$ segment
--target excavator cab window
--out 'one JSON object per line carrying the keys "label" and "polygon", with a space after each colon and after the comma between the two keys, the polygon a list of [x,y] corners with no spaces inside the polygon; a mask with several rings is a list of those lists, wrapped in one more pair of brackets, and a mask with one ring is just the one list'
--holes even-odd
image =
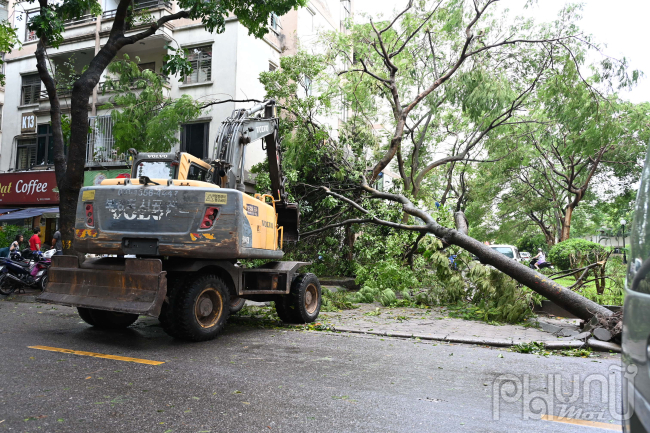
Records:
{"label": "excavator cab window", "polygon": [[172,163],[172,161],[139,161],[137,168],[137,177],[143,176],[147,176],[151,179],[174,179],[175,168]]}
{"label": "excavator cab window", "polygon": [[187,180],[207,181],[206,180],[209,171],[193,163],[189,167],[187,175]]}

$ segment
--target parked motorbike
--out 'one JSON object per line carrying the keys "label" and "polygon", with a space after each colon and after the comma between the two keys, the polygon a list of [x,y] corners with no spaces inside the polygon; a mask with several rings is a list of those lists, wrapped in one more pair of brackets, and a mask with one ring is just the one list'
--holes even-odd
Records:
{"label": "parked motorbike", "polygon": [[[549,268],[554,269],[554,267],[551,263],[545,262],[538,265],[538,266],[540,270],[545,268]],[[531,259],[529,266],[532,269],[537,270],[536,266],[535,268],[535,263],[536,263],[538,259],[536,258],[532,258],[534,259]]]}
{"label": "parked motorbike", "polygon": [[51,258],[56,250],[50,250],[45,253],[38,251],[33,252],[25,249],[22,253],[16,252],[12,252],[8,258],[0,260],[0,294],[5,295],[9,295],[17,290],[22,291],[26,288],[36,288],[43,291],[48,281],[48,270],[51,264]]}

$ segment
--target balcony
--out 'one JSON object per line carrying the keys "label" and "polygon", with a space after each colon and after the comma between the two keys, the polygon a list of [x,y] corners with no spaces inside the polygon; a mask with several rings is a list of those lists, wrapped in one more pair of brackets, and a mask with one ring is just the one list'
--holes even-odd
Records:
{"label": "balcony", "polygon": [[[163,0],[146,0],[142,1],[136,1],[133,10],[136,12],[153,9],[165,8],[171,10],[172,6],[171,1]],[[74,20],[68,20],[64,22],[65,27],[94,22],[96,22],[97,17],[88,13]],[[116,9],[111,10],[107,10],[102,13],[102,20],[115,19]]]}
{"label": "balcony", "polygon": [[[139,1],[135,2],[134,9],[135,12],[151,9],[165,8],[171,10],[172,6],[171,1],[161,0],[146,0],[144,1]],[[102,20],[112,19],[115,17],[116,9],[108,10],[103,12],[102,16]]]}
{"label": "balcony", "polygon": [[[59,98],[64,97],[70,97],[72,92],[72,87],[57,87],[57,94]],[[100,95],[105,94],[112,93],[112,90],[105,88],[107,82],[103,81],[98,84],[98,92]],[[166,87],[169,91],[170,85],[169,77],[161,74],[156,74],[162,79],[163,83],[163,87]],[[42,89],[39,94],[39,101],[47,101],[49,98],[46,90]],[[131,89],[137,90],[135,86],[132,86]],[[169,96],[167,92],[164,96]]]}

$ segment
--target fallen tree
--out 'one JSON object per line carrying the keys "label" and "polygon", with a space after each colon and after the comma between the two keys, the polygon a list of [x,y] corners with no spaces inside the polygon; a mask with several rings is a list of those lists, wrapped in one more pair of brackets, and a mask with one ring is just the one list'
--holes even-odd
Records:
{"label": "fallen tree", "polygon": [[[354,201],[324,186],[317,187],[329,195],[353,207],[365,216],[355,219],[348,219],[345,224],[362,223],[373,223],[401,230],[408,230],[423,233],[430,233],[442,240],[443,244],[459,246],[479,258],[481,262],[492,266],[524,285],[562,307],[581,319],[588,320],[595,315],[609,316],[613,313],[606,308],[562,286],[551,279],[505,256],[464,233],[468,229],[460,212],[456,214],[458,229],[454,229],[442,226],[427,212],[417,207],[404,195],[379,191],[369,186],[365,178],[363,178],[359,189],[365,193],[364,199],[377,200],[386,200],[400,204],[404,212],[423,221],[425,225],[409,225],[383,220],[373,216],[369,211]],[[321,229],[325,230],[333,226],[328,225]]]}

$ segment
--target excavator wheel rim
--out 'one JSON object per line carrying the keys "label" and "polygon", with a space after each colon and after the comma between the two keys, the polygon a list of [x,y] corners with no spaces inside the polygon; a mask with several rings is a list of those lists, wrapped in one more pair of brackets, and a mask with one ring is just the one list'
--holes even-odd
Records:
{"label": "excavator wheel rim", "polygon": [[314,313],[318,307],[319,303],[318,296],[318,290],[315,284],[309,284],[305,290],[305,309],[310,315]]}
{"label": "excavator wheel rim", "polygon": [[[224,303],[220,292],[212,287],[206,287],[196,299],[194,311],[197,322],[204,328],[209,328],[214,326],[219,320],[223,313]],[[209,305],[211,311],[207,314],[205,314],[205,310]]]}

